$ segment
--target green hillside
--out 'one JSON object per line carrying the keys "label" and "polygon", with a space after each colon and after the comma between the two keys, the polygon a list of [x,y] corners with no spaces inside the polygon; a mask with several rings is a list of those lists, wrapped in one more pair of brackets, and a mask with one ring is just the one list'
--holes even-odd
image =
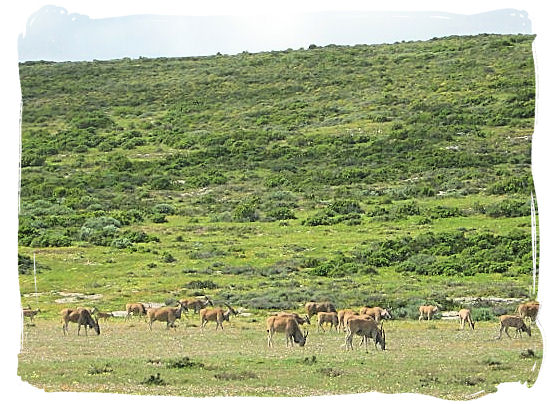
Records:
{"label": "green hillside", "polygon": [[[22,302],[36,304],[27,294],[35,290],[28,260],[35,251],[40,269],[38,286],[41,292],[64,291],[102,294],[101,306],[116,308],[131,299],[149,301],[203,293],[254,309],[292,308],[309,299],[331,298],[339,305],[386,304],[399,309],[396,314],[410,317],[414,301],[451,305],[451,297],[470,296],[528,297],[531,270],[530,195],[533,190],[530,151],[535,109],[535,78],[531,45],[533,35],[481,35],[379,45],[311,47],[300,50],[190,58],[131,59],[72,63],[29,62],[19,65],[23,100],[20,227],[19,234]],[[41,307],[53,306],[57,295],[40,295]]]}

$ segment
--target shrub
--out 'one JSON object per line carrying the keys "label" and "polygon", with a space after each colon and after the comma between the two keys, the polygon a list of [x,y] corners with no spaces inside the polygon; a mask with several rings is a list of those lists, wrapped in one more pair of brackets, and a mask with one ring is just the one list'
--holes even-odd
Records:
{"label": "shrub", "polygon": [[334,222],[333,217],[332,217],[326,212],[317,212],[312,216],[303,220],[302,225],[307,226],[311,226],[332,225]]}
{"label": "shrub", "polygon": [[166,385],[166,384],[165,380],[161,378],[160,373],[155,374],[157,375],[151,375],[147,378],[146,378],[139,384],[148,385]]}
{"label": "shrub", "polygon": [[273,220],[285,220],[296,219],[296,217],[291,209],[287,207],[281,207],[273,209],[267,213],[267,218]]}
{"label": "shrub", "polygon": [[233,219],[238,222],[253,222],[258,220],[259,216],[257,209],[256,203],[253,201],[244,201],[236,206],[233,212]]}
{"label": "shrub", "polygon": [[341,200],[339,201],[335,201],[329,204],[327,210],[331,211],[337,214],[344,215],[351,213],[364,213],[364,211],[360,206],[359,202],[352,200]]}
{"label": "shrub", "polygon": [[191,281],[187,283],[186,288],[191,289],[217,289],[219,286],[217,284],[210,280],[203,281],[201,280],[194,280],[196,281]]}
{"label": "shrub", "polygon": [[480,307],[482,308],[477,308],[472,310],[471,313],[473,322],[474,321],[493,321],[495,317],[495,316],[492,309],[485,307]]}
{"label": "shrub", "polygon": [[171,215],[175,214],[175,208],[169,204],[161,203],[162,204],[158,204],[153,207],[153,211],[158,214]]}
{"label": "shrub", "polygon": [[92,243],[92,244],[105,246],[109,245],[117,234],[121,225],[119,221],[111,217],[104,216],[88,219],[80,229],[80,239]]}
{"label": "shrub", "polygon": [[526,194],[531,190],[533,185],[531,176],[525,176],[519,177],[511,176],[507,176],[504,180],[498,181],[488,187],[488,192],[492,194],[502,195],[506,195],[516,193]]}
{"label": "shrub", "polygon": [[[18,253],[18,274],[29,274],[33,273],[34,269],[34,262],[32,258]],[[37,273],[45,269],[49,269],[49,267],[37,262],[36,265],[36,269]]]}
{"label": "shrub", "polygon": [[94,365],[90,365],[87,372],[90,375],[94,375],[108,373],[112,373],[113,369],[111,365],[107,363],[101,366]]}
{"label": "shrub", "polygon": [[434,207],[429,210],[429,216],[431,219],[435,219],[453,217],[460,216],[460,210],[456,207],[451,207],[439,206],[439,205]]}
{"label": "shrub", "polygon": [[119,249],[123,249],[131,246],[132,244],[132,242],[127,238],[117,238],[112,241],[111,246]]}
{"label": "shrub", "polygon": [[527,200],[522,201],[520,200],[506,199],[504,200],[490,205],[485,208],[486,214],[492,217],[515,217],[526,216],[530,215],[531,211],[530,205]]}
{"label": "shrub", "polygon": [[166,216],[160,213],[155,213],[150,216],[152,222],[155,223],[166,223],[167,221]]}
{"label": "shrub", "polygon": [[194,361],[192,361],[189,357],[185,356],[185,357],[174,359],[169,359],[165,361],[165,364],[166,368],[173,368],[177,369],[188,368],[200,368],[204,367],[204,364],[200,362]]}
{"label": "shrub", "polygon": [[172,255],[171,253],[167,252],[163,252],[161,256],[161,260],[166,263],[172,263],[176,261],[176,260]]}

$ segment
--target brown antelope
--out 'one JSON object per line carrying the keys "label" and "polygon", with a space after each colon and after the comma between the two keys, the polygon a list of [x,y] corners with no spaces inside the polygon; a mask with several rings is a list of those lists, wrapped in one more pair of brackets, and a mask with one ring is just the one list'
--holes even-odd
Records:
{"label": "brown antelope", "polygon": [[319,302],[321,303],[313,302],[309,302],[305,304],[305,309],[307,314],[310,318],[315,314],[319,312],[336,312],[335,306],[330,302],[326,301],[327,302]]}
{"label": "brown antelope", "polygon": [[126,304],[126,312],[127,310],[126,320],[128,320],[131,314],[132,315],[138,315],[142,317],[146,316],[147,312],[147,309],[143,303],[130,303]]}
{"label": "brown antelope", "polygon": [[337,314],[338,314],[338,331],[346,331],[346,317],[352,315],[359,315],[359,313],[353,310],[349,309],[345,309],[343,310],[339,310]]}
{"label": "brown antelope", "polygon": [[516,328],[516,337],[519,332],[521,338],[521,331],[526,332],[531,337],[531,327],[526,325],[521,317],[517,316],[509,315],[501,315],[500,318],[500,324],[499,335],[496,339],[501,339],[503,329],[507,335],[510,339],[511,337],[508,332],[508,328],[511,327]]}
{"label": "brown antelope", "polygon": [[167,325],[167,329],[171,327],[175,328],[175,319],[181,319],[181,315],[182,311],[186,310],[179,302],[177,307],[167,307],[151,308],[147,310],[147,315],[149,326],[150,331],[152,331],[152,326],[153,322],[158,321],[165,321]]}
{"label": "brown antelope", "polygon": [[28,317],[30,318],[30,322],[33,323],[34,316],[41,312],[40,308],[39,308],[35,310],[30,309],[30,307],[22,310],[23,314],[24,317]]}
{"label": "brown antelope", "polygon": [[273,315],[280,316],[284,316],[288,317],[289,316],[294,318],[300,325],[306,324],[311,324],[310,319],[308,315],[306,315],[303,317],[296,313],[280,312]]}
{"label": "brown antelope", "polygon": [[[349,321],[352,319],[356,319],[375,320],[372,316],[364,314],[363,315],[355,313],[347,313],[344,317],[344,330],[347,332],[345,333],[349,332]],[[367,342],[366,341],[367,337],[364,336],[360,342],[360,346]]]}
{"label": "brown antelope", "polygon": [[216,331],[220,326],[223,331],[223,321],[229,321],[230,315],[237,315],[238,313],[230,306],[226,303],[225,305],[229,308],[225,311],[221,308],[204,308],[199,311],[201,326],[200,324],[201,331],[204,329],[205,325],[208,321],[216,321]]}
{"label": "brown antelope", "polygon": [[85,333],[87,337],[87,328],[89,327],[94,329],[97,335],[101,334],[99,324],[96,320],[94,320],[89,310],[83,308],[71,309],[67,308],[60,311],[62,318],[64,335],[68,334],[68,323],[73,322],[78,324],[78,328],[77,335],[80,335],[80,329],[82,325],[84,325]]}
{"label": "brown antelope", "polygon": [[361,308],[359,314],[362,315],[366,315],[370,316],[376,320],[374,321],[380,322],[381,319],[391,319],[391,316],[388,310],[380,307],[366,307],[366,306]]}
{"label": "brown antelope", "polygon": [[213,306],[213,303],[208,296],[204,296],[204,298],[203,299],[194,297],[185,299],[182,299],[179,301],[182,306],[188,310],[194,309],[193,310],[195,314],[199,313],[201,309],[206,308],[208,305]]}
{"label": "brown antelope", "polygon": [[433,315],[439,311],[439,309],[437,306],[429,305],[427,306],[420,306],[419,309],[420,316],[419,317],[419,321],[423,319],[425,316],[429,321],[433,316]]}
{"label": "brown antelope", "polygon": [[357,316],[359,317],[349,317],[347,325],[348,329],[345,342],[346,349],[353,349],[352,343],[353,335],[358,335],[362,337],[365,347],[366,352],[367,350],[367,344],[366,342],[367,338],[372,338],[376,349],[378,344],[382,348],[380,349],[385,350],[385,332],[382,325],[379,327],[377,322],[373,318]]}
{"label": "brown antelope", "polygon": [[528,302],[526,303],[520,304],[517,309],[517,314],[524,319],[529,318],[530,322],[535,321],[539,310],[539,303],[537,302]]}
{"label": "brown antelope", "polygon": [[292,347],[296,343],[300,346],[304,346],[308,335],[307,331],[303,335],[296,319],[290,316],[270,316],[267,320],[268,347],[273,347],[273,334],[277,332],[285,333],[286,339],[286,345],[288,348],[289,342]]}
{"label": "brown antelope", "polygon": [[99,319],[104,319],[104,322],[108,320],[107,319],[115,317],[114,316],[112,312],[107,312],[95,311],[93,314]]}
{"label": "brown antelope", "polygon": [[321,326],[325,323],[329,323],[330,325],[330,330],[334,329],[338,330],[339,321],[338,318],[338,314],[334,312],[319,312],[317,313],[318,319],[317,328],[318,332],[321,329],[325,333],[325,329]]}
{"label": "brown antelope", "polygon": [[463,330],[465,326],[465,324],[467,321],[472,330],[474,330],[474,321],[472,320],[471,311],[472,310],[464,308],[458,311],[458,313],[460,322],[460,329]]}

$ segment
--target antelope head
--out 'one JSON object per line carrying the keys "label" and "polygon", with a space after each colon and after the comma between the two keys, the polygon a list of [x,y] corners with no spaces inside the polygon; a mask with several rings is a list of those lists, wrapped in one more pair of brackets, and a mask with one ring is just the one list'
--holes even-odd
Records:
{"label": "antelope head", "polygon": [[304,346],[306,342],[306,341],[309,331],[306,331],[304,335],[303,334],[303,338],[302,341],[295,341],[298,342],[299,346]]}
{"label": "antelope head", "polygon": [[376,334],[376,341],[375,339],[376,344],[380,345],[381,349],[384,350],[385,350],[385,330],[381,327],[379,331]]}
{"label": "antelope head", "polygon": [[100,335],[100,328],[99,323],[96,318],[94,321],[92,318],[93,324],[92,326],[97,335]]}
{"label": "antelope head", "polygon": [[229,320],[230,315],[238,315],[238,311],[237,313],[228,303],[224,303],[228,308],[228,309],[224,314],[224,318],[226,321],[230,321]]}

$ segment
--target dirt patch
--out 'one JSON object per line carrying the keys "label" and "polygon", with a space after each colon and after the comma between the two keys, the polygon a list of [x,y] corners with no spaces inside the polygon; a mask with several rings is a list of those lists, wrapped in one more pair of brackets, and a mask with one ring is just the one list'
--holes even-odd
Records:
{"label": "dirt patch", "polygon": [[456,303],[473,306],[473,307],[488,306],[492,306],[506,304],[519,304],[526,299],[520,298],[511,298],[489,297],[460,297],[458,298],[453,298],[452,301]]}
{"label": "dirt patch", "polygon": [[458,318],[458,311],[443,311],[445,312],[441,312],[441,319],[444,320],[457,320]]}
{"label": "dirt patch", "polygon": [[98,294],[86,295],[82,293],[72,292],[58,292],[59,295],[63,296],[63,298],[55,300],[55,303],[63,304],[70,303],[74,303],[83,301],[88,300],[99,300],[104,297],[102,294]]}

